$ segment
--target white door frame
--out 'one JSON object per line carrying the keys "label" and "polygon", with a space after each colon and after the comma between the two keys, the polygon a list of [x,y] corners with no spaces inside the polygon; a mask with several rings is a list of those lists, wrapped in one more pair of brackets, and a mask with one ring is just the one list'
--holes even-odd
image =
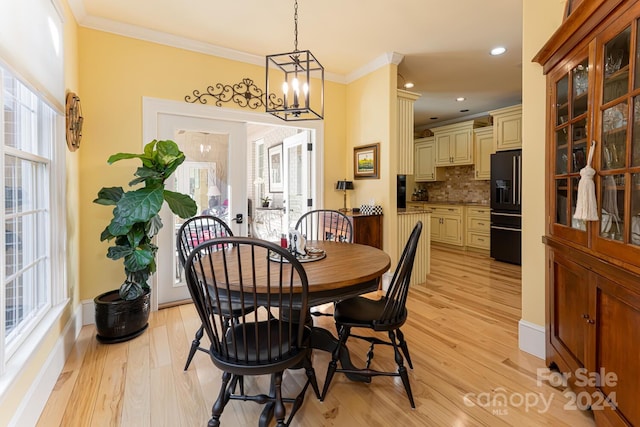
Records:
{"label": "white door frame", "polygon": [[[142,97],[143,129],[141,147],[152,140],[157,138],[159,125],[158,119],[162,114],[181,115],[189,117],[197,117],[220,120],[254,123],[284,127],[306,128],[315,131],[315,147],[316,151],[315,160],[316,181],[314,191],[318,198],[315,206],[322,207],[322,201],[319,197],[323,194],[324,172],[324,121],[298,121],[289,123],[266,113],[242,111],[207,105],[193,104],[181,101],[177,101],[147,97]],[[155,311],[158,307],[157,292],[151,292],[151,309]],[[151,279],[151,288],[156,288],[158,278],[154,275]]]}

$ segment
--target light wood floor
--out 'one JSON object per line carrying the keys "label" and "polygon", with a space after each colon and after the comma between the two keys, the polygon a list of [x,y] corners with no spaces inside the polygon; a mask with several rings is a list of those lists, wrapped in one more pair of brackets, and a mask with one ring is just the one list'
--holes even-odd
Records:
{"label": "light wood floor", "polygon": [[[562,390],[545,383],[537,384],[537,369],[544,368],[544,361],[518,350],[517,330],[520,317],[520,268],[491,260],[486,256],[433,246],[431,272],[425,285],[413,289],[408,301],[409,319],[403,329],[408,342],[414,366],[410,377],[417,408],[412,411],[399,378],[376,377],[371,384],[355,383],[336,373],[325,402],[319,402],[309,388],[304,404],[293,421],[298,426],[542,426],[594,426],[591,414],[564,408],[569,401]],[[187,373],[182,370],[190,343],[199,321],[192,305],[183,305],[152,313],[149,329],[142,336],[125,343],[105,345],[96,342],[94,326],[84,327],[39,421],[38,426],[205,426],[210,417],[210,408],[217,395],[221,375],[205,353],[198,352]],[[251,402],[231,401],[222,415],[222,424],[229,426],[255,426],[262,406]],[[286,394],[295,395],[305,380],[303,370],[286,372],[283,382]],[[321,388],[330,356],[324,352],[314,351],[313,362]],[[382,347],[376,351],[374,362],[379,368],[394,369],[392,350]],[[366,346],[354,339],[349,344],[353,360],[359,365],[365,358]],[[268,378],[261,377],[256,380],[246,379],[246,387],[268,389]],[[322,317],[314,321],[334,330],[331,317]],[[550,404],[547,410],[541,399]]]}

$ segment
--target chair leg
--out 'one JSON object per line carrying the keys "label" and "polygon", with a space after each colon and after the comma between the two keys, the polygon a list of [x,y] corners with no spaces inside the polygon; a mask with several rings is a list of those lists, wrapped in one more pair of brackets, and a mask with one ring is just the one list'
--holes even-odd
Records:
{"label": "chair leg", "polygon": [[321,397],[320,401],[324,401],[327,392],[331,381],[335,373],[337,368],[337,364],[340,354],[342,348],[346,343],[348,337],[350,333],[350,327],[336,325],[337,330],[338,328],[339,334],[339,340],[333,352],[332,359],[328,366],[327,373],[325,380]]}
{"label": "chair leg", "polygon": [[408,348],[406,341],[402,332],[400,329],[397,329],[397,335],[400,347],[410,368],[413,369],[413,367]]}
{"label": "chair leg", "polygon": [[204,327],[201,325],[199,329],[198,329],[192,342],[191,346],[186,363],[183,371],[187,371],[190,364],[194,356],[200,345],[200,340],[202,339],[204,332]]}
{"label": "chair leg", "polygon": [[220,417],[223,411],[226,404],[229,400],[230,394],[230,390],[227,389],[229,382],[233,375],[225,371],[222,376],[221,388],[217,399],[214,403],[212,409],[212,418],[208,423],[208,427],[219,427],[220,423]]}
{"label": "chair leg", "polygon": [[277,427],[285,427],[285,416],[286,412],[282,398],[281,388],[282,378],[282,372],[278,372],[273,374],[272,380],[274,384],[275,388],[275,395],[274,416],[277,422]]}
{"label": "chair leg", "polygon": [[303,363],[308,380],[312,387],[318,399],[321,400],[321,396],[318,385],[317,380],[310,356],[311,352],[309,352]]}
{"label": "chair leg", "polygon": [[403,363],[403,358],[400,352],[400,350],[396,341],[396,337],[394,331],[389,331],[389,337],[394,349],[395,359],[398,366],[398,372],[400,376],[404,386],[412,408],[415,408],[415,405],[411,389],[407,370]]}

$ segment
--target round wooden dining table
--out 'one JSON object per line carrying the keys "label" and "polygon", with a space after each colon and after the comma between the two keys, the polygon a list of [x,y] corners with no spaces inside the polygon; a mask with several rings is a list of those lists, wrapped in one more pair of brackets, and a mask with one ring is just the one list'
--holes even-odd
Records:
{"label": "round wooden dining table", "polygon": [[[390,268],[390,256],[383,251],[374,247],[365,245],[328,241],[307,241],[307,248],[314,248],[325,252],[319,256],[303,257],[299,258],[307,275],[308,287],[308,308],[341,300],[378,290],[382,275]],[[277,277],[279,267],[273,268],[280,259],[270,259],[266,249],[256,248],[255,254],[246,250],[241,256],[265,260],[255,265],[255,270],[244,269],[242,273],[248,275],[241,280],[233,275],[237,273],[237,269],[231,269],[233,274],[225,276],[218,268],[222,268],[222,263],[216,263],[215,259],[223,255],[219,252],[213,252],[211,255],[214,260],[213,267],[219,277],[225,277],[231,290],[239,289],[239,283],[252,283],[259,291],[261,287],[268,294],[267,279],[270,273]],[[327,329],[313,325],[312,317],[307,312],[307,321],[311,328],[311,343],[313,348],[333,353],[338,344],[338,339]],[[342,347],[339,359],[343,369],[354,369],[347,347]],[[273,415],[273,404],[267,404],[264,409],[260,418],[260,426],[267,426]],[[372,378],[351,373],[346,376],[354,381],[370,382]],[[254,283],[250,279],[253,274],[264,279]],[[233,256],[226,258],[231,265],[237,262]],[[282,268],[287,268],[287,263],[282,263]]]}
{"label": "round wooden dining table", "polygon": [[307,275],[308,283],[308,302],[311,307],[359,295],[368,292],[376,290],[382,275],[390,268],[390,258],[388,254],[381,250],[371,246],[327,241],[308,241],[307,246],[324,250],[325,258],[303,262],[303,266]]}
{"label": "round wooden dining table", "polygon": [[[308,306],[311,307],[363,294],[377,289],[382,275],[390,268],[390,257],[382,250],[366,245],[326,241],[308,241],[307,248],[319,249],[322,255],[298,257],[307,275],[308,287]],[[258,280],[255,286],[259,294],[262,290],[267,295],[269,283],[277,279],[278,269],[274,268],[279,258],[269,260],[266,248],[257,247],[254,253],[247,251],[241,254],[243,259],[242,263],[250,265],[251,257],[265,262],[256,262],[255,271],[248,269],[243,269],[243,278],[236,277],[238,269],[231,267],[231,273],[222,271],[225,265],[214,261],[222,256],[219,252],[211,254],[214,260],[213,266],[218,277],[225,277],[231,290],[240,290],[240,283],[251,283],[253,273]],[[233,255],[226,259],[230,266],[236,265],[237,261]],[[268,275],[272,275],[272,281],[267,280]],[[284,269],[290,268],[285,261]]]}

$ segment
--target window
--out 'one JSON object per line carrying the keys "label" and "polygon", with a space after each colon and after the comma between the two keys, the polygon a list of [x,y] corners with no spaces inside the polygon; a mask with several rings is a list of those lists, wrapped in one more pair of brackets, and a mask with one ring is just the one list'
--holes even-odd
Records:
{"label": "window", "polygon": [[59,247],[57,239],[63,242],[64,237],[52,236],[53,222],[62,215],[52,214],[52,204],[57,194],[61,194],[59,186],[53,185],[56,181],[54,143],[57,138],[60,115],[38,95],[9,71],[0,66],[0,106],[3,113],[0,117],[0,136],[4,177],[4,190],[5,208],[3,212],[4,244],[4,254],[2,258],[2,291],[0,295],[0,309],[5,313],[0,320],[1,373],[9,359],[29,337],[30,333],[36,327],[59,296],[60,281],[55,279],[64,267],[64,262],[59,262],[57,256],[52,259],[52,245]]}

